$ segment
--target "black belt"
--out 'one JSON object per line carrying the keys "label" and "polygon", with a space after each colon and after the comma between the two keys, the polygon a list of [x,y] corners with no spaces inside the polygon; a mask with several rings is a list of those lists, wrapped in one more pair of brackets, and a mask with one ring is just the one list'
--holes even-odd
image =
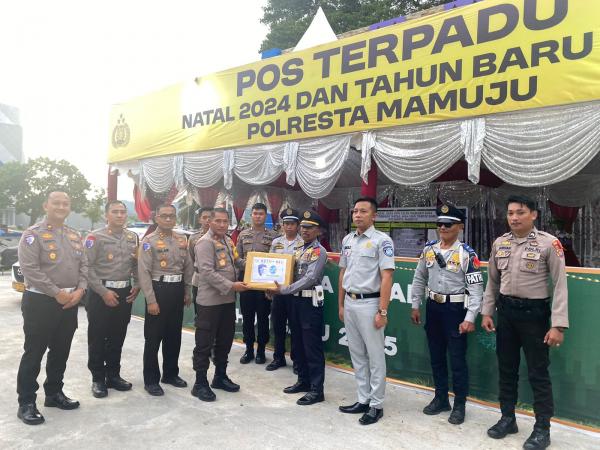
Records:
{"label": "black belt", "polygon": [[539,299],[520,298],[518,297],[508,296],[501,294],[499,296],[499,300],[508,305],[513,307],[520,308],[528,308],[535,307],[542,308],[548,306],[550,301],[550,297]]}
{"label": "black belt", "polygon": [[346,294],[354,300],[358,299],[377,298],[381,296],[380,293],[381,292],[365,293],[366,294],[354,293],[346,292]]}

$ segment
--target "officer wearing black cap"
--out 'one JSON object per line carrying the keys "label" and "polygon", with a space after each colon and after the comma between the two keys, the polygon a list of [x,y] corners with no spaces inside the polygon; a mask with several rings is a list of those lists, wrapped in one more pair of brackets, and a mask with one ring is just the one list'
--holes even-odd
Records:
{"label": "officer wearing black cap", "polygon": [[476,254],[468,245],[459,241],[457,236],[464,227],[465,215],[452,205],[445,204],[437,208],[437,227],[440,239],[427,242],[420,257],[412,285],[412,323],[421,324],[419,307],[423,298],[427,298],[425,327],[430,353],[431,363],[435,387],[435,397],[422,411],[428,415],[435,415],[450,410],[448,395],[448,379],[446,354],[449,352],[455,398],[453,409],[448,421],[456,425],[464,422],[466,398],[468,394],[468,370],[466,360],[467,334],[475,330],[474,321],[481,308],[483,292],[483,280],[479,267],[480,263]]}
{"label": "officer wearing black cap", "polygon": [[[286,325],[290,321],[292,304],[295,297],[292,295],[277,295],[273,297],[271,315],[273,328],[274,340],[274,348],[273,361],[266,368],[267,371],[277,370],[278,368],[286,366],[285,351]],[[299,225],[299,212],[291,208],[286,208],[280,214],[284,235],[273,240],[270,250],[271,253],[289,254],[293,255],[299,249],[303,247],[304,241],[298,233]],[[295,359],[295,350],[292,345],[291,352],[291,359]]]}
{"label": "officer wearing black cap", "polygon": [[300,221],[301,233],[304,245],[296,250],[295,257],[294,282],[288,286],[278,286],[268,292],[272,295],[293,295],[291,324],[292,340],[292,346],[295,351],[295,361],[298,367],[298,379],[295,384],[284,389],[285,393],[292,394],[302,392],[307,392],[304,396],[297,400],[298,405],[311,405],[315,403],[324,401],[323,389],[325,373],[325,363],[322,338],[324,325],[323,314],[323,307],[324,297],[321,282],[327,260],[326,249],[317,241],[324,224],[320,216],[312,210],[302,212]]}

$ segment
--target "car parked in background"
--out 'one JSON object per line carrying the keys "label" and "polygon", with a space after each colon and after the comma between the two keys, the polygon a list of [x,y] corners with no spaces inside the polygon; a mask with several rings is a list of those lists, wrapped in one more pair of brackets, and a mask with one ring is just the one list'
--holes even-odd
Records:
{"label": "car parked in background", "polygon": [[11,274],[12,288],[19,292],[24,292],[25,289],[24,278],[22,273],[18,261],[12,265],[11,270]]}

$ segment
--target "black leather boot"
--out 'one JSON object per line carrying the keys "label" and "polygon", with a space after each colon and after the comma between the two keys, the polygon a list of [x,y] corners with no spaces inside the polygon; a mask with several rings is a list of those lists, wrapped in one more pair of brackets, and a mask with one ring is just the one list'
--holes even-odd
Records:
{"label": "black leather boot", "polygon": [[251,346],[247,346],[246,351],[240,359],[240,363],[243,364],[247,364],[249,363],[255,358],[254,353],[254,349],[252,345]]}
{"label": "black leather boot", "polygon": [[196,374],[196,381],[191,391],[192,395],[203,401],[210,402],[214,401],[216,398],[216,396],[210,387],[207,379],[205,374]]}
{"label": "black leather boot", "polygon": [[551,444],[550,437],[550,418],[536,415],[536,422],[534,426],[532,434],[529,437],[524,443],[523,448],[529,450],[536,450],[545,449]]}
{"label": "black leather boot", "polygon": [[448,422],[455,425],[463,424],[465,417],[465,407],[466,403],[465,399],[459,399],[455,398],[453,408],[451,413],[448,419]]}
{"label": "black leather boot", "polygon": [[220,389],[224,390],[228,392],[236,392],[240,390],[240,386],[232,381],[226,374],[226,366],[221,367],[217,367],[211,384],[211,387],[215,389]]}
{"label": "black leather boot", "polygon": [[17,416],[24,423],[30,425],[37,425],[43,423],[45,419],[44,418],[37,408],[35,403],[31,403],[20,405],[18,409]]}
{"label": "black leather boot", "polygon": [[255,363],[258,364],[264,364],[266,361],[265,350],[265,346],[263,345],[258,345],[256,355]]}
{"label": "black leather boot", "polygon": [[518,429],[514,413],[511,415],[504,415],[504,412],[499,421],[487,431],[488,436],[494,439],[500,439],[504,438],[508,434],[514,434],[518,432]]}
{"label": "black leather boot", "polygon": [[451,407],[449,402],[448,397],[435,396],[433,400],[423,409],[423,413],[427,415],[436,415],[444,411],[450,411]]}

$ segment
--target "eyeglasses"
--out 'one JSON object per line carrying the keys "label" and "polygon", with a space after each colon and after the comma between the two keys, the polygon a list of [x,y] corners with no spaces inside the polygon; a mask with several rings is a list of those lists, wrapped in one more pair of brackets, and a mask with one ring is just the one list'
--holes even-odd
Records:
{"label": "eyeglasses", "polygon": [[161,214],[157,216],[157,217],[164,220],[175,220],[176,216],[175,214]]}
{"label": "eyeglasses", "polygon": [[453,225],[455,225],[455,223],[443,222],[437,222],[437,227],[440,228],[444,227],[445,228],[452,228]]}

